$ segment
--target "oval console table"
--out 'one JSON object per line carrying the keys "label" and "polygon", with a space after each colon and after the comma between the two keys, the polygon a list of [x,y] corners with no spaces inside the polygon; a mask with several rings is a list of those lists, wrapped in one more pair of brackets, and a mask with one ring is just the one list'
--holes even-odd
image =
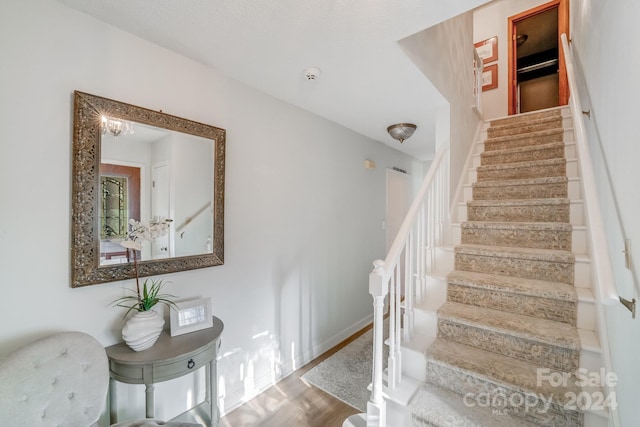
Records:
{"label": "oval console table", "polygon": [[219,413],[217,403],[217,378],[216,359],[224,324],[220,319],[214,316],[212,327],[178,336],[172,337],[166,331],[162,332],[157,342],[149,349],[139,352],[132,351],[124,342],[105,348],[109,361],[110,380],[109,393],[109,409],[110,423],[117,423],[117,406],[116,381],[131,384],[146,384],[146,418],[154,418],[154,384],[160,382],[180,377],[193,372],[204,366],[206,370],[206,392],[205,401],[197,405],[174,419],[174,421],[205,422],[207,426],[218,427]]}

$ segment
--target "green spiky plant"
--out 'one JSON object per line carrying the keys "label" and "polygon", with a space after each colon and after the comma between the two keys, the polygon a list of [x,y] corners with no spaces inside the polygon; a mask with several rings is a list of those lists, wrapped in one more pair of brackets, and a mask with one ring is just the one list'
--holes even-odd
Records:
{"label": "green spiky plant", "polygon": [[143,284],[142,294],[138,290],[126,289],[133,295],[126,295],[117,299],[112,303],[116,306],[128,309],[123,316],[124,319],[131,311],[135,310],[139,312],[151,310],[156,304],[161,303],[173,308],[178,308],[172,299],[177,297],[173,295],[164,293],[160,293],[163,287],[171,282],[155,279],[146,279]]}
{"label": "green spiky plant", "polygon": [[125,313],[123,319],[133,310],[140,312],[151,310],[157,303],[162,303],[172,308],[177,308],[177,305],[171,300],[176,298],[175,295],[160,293],[163,287],[170,283],[162,280],[150,279],[146,279],[143,284],[142,293],[140,289],[139,278],[137,263],[137,251],[142,250],[142,244],[144,240],[152,240],[167,233],[171,219],[162,218],[146,223],[130,219],[131,228],[125,240],[120,243],[123,247],[132,252],[136,285],[136,290],[127,289],[133,295],[126,295],[115,300],[112,304],[119,307],[128,308]]}

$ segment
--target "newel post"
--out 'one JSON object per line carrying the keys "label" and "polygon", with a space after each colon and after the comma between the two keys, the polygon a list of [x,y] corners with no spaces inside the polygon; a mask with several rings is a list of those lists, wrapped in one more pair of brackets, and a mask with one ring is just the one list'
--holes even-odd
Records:
{"label": "newel post", "polygon": [[367,404],[367,427],[386,427],[386,403],[383,397],[383,327],[384,301],[388,291],[388,278],[385,273],[384,266],[384,261],[377,259],[374,263],[374,270],[370,273],[369,280],[369,291],[373,298],[374,313],[373,332],[373,358],[372,381],[372,391],[370,399]]}

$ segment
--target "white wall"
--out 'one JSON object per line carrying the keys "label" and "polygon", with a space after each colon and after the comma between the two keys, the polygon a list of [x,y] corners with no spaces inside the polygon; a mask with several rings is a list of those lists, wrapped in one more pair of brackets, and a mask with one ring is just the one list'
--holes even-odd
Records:
{"label": "white wall", "polygon": [[498,36],[498,88],[482,92],[482,111],[485,119],[491,119],[508,115],[508,17],[515,15],[550,1],[551,0],[496,0],[475,10],[473,16],[473,42],[476,43],[485,40],[494,36]]}
{"label": "white wall", "polygon": [[[437,145],[449,142],[451,153],[450,178],[451,197],[462,175],[462,171],[478,125],[479,121],[472,108],[474,104],[473,89],[474,84],[473,71],[473,45],[472,40],[473,14],[469,12],[453,18],[406,38],[398,42],[405,52],[432,83],[449,103],[449,119],[442,107],[436,111],[438,128],[436,131]],[[443,126],[449,126],[443,132]]]}
{"label": "white wall", "polygon": [[[636,271],[640,263],[640,223],[637,216],[640,211],[640,199],[638,195],[640,147],[640,131],[637,124],[637,101],[640,97],[640,86],[637,75],[640,68],[640,27],[636,24],[640,13],[640,3],[634,0],[571,0],[571,37],[575,54],[574,61],[585,82],[580,94],[583,110],[590,110],[590,118],[584,118],[594,164],[599,195],[618,290],[623,297],[638,299],[639,289],[630,272],[624,267],[623,240],[628,237],[632,242],[632,262]],[[606,307],[605,314],[613,368],[618,377],[617,396],[621,426],[636,426],[640,420],[640,394],[637,389],[640,378],[640,317],[632,321],[631,314],[621,305]]]}
{"label": "white wall", "polygon": [[[204,253],[207,249],[207,238],[212,239],[212,214],[213,208],[212,204],[196,217],[195,214],[212,202],[214,173],[212,166],[214,155],[214,145],[208,140],[190,135],[183,134],[176,137],[172,143],[171,169],[173,194],[172,206],[174,210],[173,218],[175,222],[174,248],[176,256],[184,256]],[[178,233],[177,229],[185,224],[189,218],[189,224]],[[194,187],[193,182],[201,183]]]}
{"label": "white wall", "polygon": [[[2,98],[0,105],[0,282],[2,289],[0,308],[0,356],[30,340],[55,331],[72,329],[88,332],[106,346],[120,341],[122,310],[107,306],[133,281],[70,288],[70,219],[72,90],[80,90],[227,129],[225,220],[225,265],[163,276],[174,284],[169,291],[181,297],[211,296],[215,314],[226,323],[219,366],[226,393],[222,403],[226,410],[261,387],[349,335],[366,322],[372,312],[367,282],[373,259],[382,257],[386,240],[381,225],[385,209],[385,168],[396,166],[417,175],[422,173],[421,164],[394,150],[316,116],[262,94],[225,77],[207,67],[156,46],[48,0],[29,0],[0,3],[0,91]],[[175,397],[167,398],[160,386],[157,405],[160,418],[178,410]],[[132,394],[120,401],[139,406],[142,396]],[[364,169],[365,158],[377,162],[376,170]],[[246,376],[249,365],[253,367],[253,376]]]}

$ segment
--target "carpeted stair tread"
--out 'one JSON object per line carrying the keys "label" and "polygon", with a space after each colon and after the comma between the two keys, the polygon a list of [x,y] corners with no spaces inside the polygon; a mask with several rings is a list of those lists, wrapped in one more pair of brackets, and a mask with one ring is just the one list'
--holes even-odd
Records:
{"label": "carpeted stair tread", "polygon": [[561,142],[548,143],[530,146],[519,147],[486,151],[481,154],[481,165],[503,164],[526,161],[542,160],[564,158],[565,143]]}
{"label": "carpeted stair tread", "polygon": [[570,284],[574,283],[574,266],[575,258],[572,252],[564,250],[559,250],[513,247],[507,247],[472,244],[461,244],[455,247],[454,268],[460,270],[499,274],[503,275],[560,282]]}
{"label": "carpeted stair tread", "polygon": [[499,170],[507,170],[517,168],[530,167],[534,167],[552,165],[559,165],[566,164],[566,160],[563,158],[556,158],[552,159],[534,160],[529,161],[515,162],[499,164],[491,165],[484,165],[478,166],[478,170],[492,171]]}
{"label": "carpeted stair tread", "polygon": [[504,312],[497,310],[452,302],[446,302],[438,311],[438,318],[444,319],[469,326],[493,331],[502,334],[514,336],[522,339],[564,348],[576,351],[580,349],[580,344],[576,327],[561,322]]}
{"label": "carpeted stair tread", "polygon": [[576,260],[573,253],[568,251],[517,247],[502,247],[485,245],[465,244],[460,244],[455,247],[455,254],[466,254],[486,256],[498,258],[514,258],[555,262],[572,263]]}
{"label": "carpeted stair tread", "polygon": [[474,182],[471,187],[493,187],[516,186],[542,185],[547,184],[557,184],[568,183],[569,179],[565,176],[555,176],[551,177],[545,177],[521,179],[502,180],[490,181]]}
{"label": "carpeted stair tread", "polygon": [[468,205],[477,206],[501,206],[506,207],[510,206],[541,205],[560,205],[569,204],[570,200],[567,198],[541,198],[539,199],[519,199],[497,200],[474,200],[467,202]]}
{"label": "carpeted stair tread", "polygon": [[538,374],[540,366],[536,364],[458,343],[439,338],[426,350],[428,363],[434,363],[481,380],[493,383],[508,389],[528,394],[542,395],[547,398],[552,397],[557,404],[562,405],[566,403],[572,393],[578,394],[581,390],[572,374],[564,373],[568,378],[565,384],[556,385],[546,381],[541,381]]}
{"label": "carpeted stair tread", "polygon": [[523,179],[556,176],[566,176],[567,166],[567,161],[563,158],[548,159],[529,161],[522,161],[510,163],[504,163],[492,165],[481,165],[476,168],[477,181],[491,181],[504,180]]}
{"label": "carpeted stair tread", "polygon": [[565,323],[576,326],[577,321],[577,293],[575,288],[569,284],[557,282],[498,275],[491,272],[485,273],[455,270],[447,276],[448,289],[447,294],[447,300],[464,304],[495,309],[506,312],[542,318]]}
{"label": "carpeted stair tread", "polygon": [[565,176],[555,176],[553,177],[544,177],[524,179],[509,179],[490,181],[481,181],[472,183],[472,196],[474,200],[495,200],[518,199],[553,198],[567,198],[569,193],[568,187],[569,179]]}
{"label": "carpeted stair tread", "polygon": [[527,120],[526,122],[521,122],[509,123],[498,125],[491,125],[488,129],[488,138],[499,136],[503,136],[507,134],[521,134],[544,130],[555,129],[562,128],[562,115],[554,115],[551,116]]}
{"label": "carpeted stair tread", "polygon": [[485,142],[485,144],[493,145],[502,142],[506,142],[523,139],[536,139],[547,142],[549,137],[557,136],[561,137],[564,131],[561,127],[556,129],[550,129],[540,130],[529,132],[516,133],[509,135],[498,136],[488,137]]}
{"label": "carpeted stair tread", "polygon": [[561,117],[562,112],[560,108],[555,108],[547,110],[521,114],[490,120],[490,126],[499,126],[510,125],[525,124],[530,121],[535,120],[552,117]]}
{"label": "carpeted stair tread", "polygon": [[552,222],[482,221],[469,221],[461,224],[461,242],[465,244],[478,244],[513,247],[525,246],[531,248],[566,250],[571,250],[572,240],[572,227],[571,223]]}
{"label": "carpeted stair tread", "polygon": [[424,384],[417,392],[409,406],[412,414],[411,427],[418,427],[450,427],[454,426],[459,427],[536,427],[537,425],[526,420],[503,413],[496,413],[493,407],[465,404],[464,397],[449,390],[429,384]]}
{"label": "carpeted stair tread", "polygon": [[570,222],[570,200],[567,198],[542,198],[538,199],[503,199],[475,200],[467,202],[467,217],[469,221],[531,222]]}
{"label": "carpeted stair tread", "polygon": [[461,228],[488,229],[517,229],[540,230],[567,231],[572,231],[573,227],[570,223],[546,222],[509,222],[487,221],[468,221],[461,224]]}
{"label": "carpeted stair tread", "polygon": [[463,286],[510,293],[527,296],[573,302],[577,303],[578,299],[575,287],[569,284],[533,279],[520,278],[493,274],[455,270],[447,276],[448,283]]}

